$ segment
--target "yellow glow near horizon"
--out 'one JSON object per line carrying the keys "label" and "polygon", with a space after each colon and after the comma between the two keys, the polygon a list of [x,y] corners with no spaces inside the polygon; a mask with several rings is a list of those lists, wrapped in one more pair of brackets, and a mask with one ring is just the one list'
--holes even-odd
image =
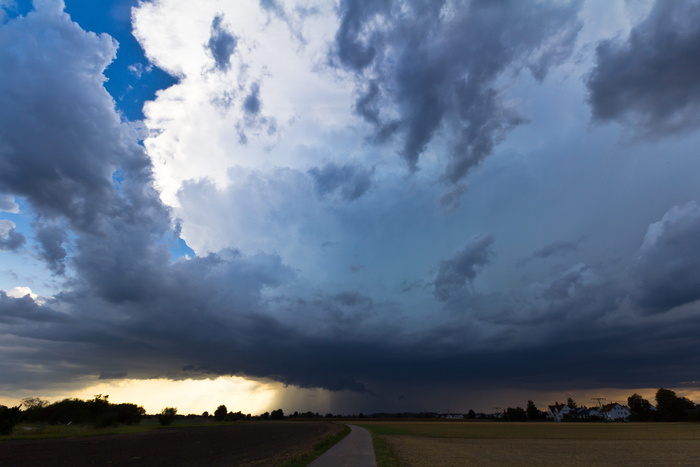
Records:
{"label": "yellow glow near horizon", "polygon": [[[229,411],[256,414],[271,410],[277,395],[277,384],[253,381],[240,377],[228,376],[214,379],[196,380],[191,379],[176,381],[164,379],[140,380],[103,380],[80,389],[49,396],[36,395],[51,402],[69,397],[83,399],[92,399],[96,394],[108,395],[111,403],[133,403],[143,406],[148,414],[159,413],[164,407],[176,407],[179,414],[200,414],[207,410],[211,414],[220,405],[225,405]],[[8,402],[0,402],[6,405],[15,405],[20,402],[2,398]]]}

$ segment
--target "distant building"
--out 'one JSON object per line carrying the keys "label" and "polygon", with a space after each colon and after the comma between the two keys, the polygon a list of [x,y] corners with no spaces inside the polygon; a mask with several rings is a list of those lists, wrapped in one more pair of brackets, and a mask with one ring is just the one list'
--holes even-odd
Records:
{"label": "distant building", "polygon": [[605,405],[599,410],[602,416],[605,420],[612,421],[624,421],[628,420],[631,413],[628,407],[622,405],[618,403],[610,403]]}
{"label": "distant building", "polygon": [[553,405],[549,405],[547,412],[547,418],[557,422],[563,421],[563,418],[571,413],[573,409],[572,409],[565,404],[557,404]]}

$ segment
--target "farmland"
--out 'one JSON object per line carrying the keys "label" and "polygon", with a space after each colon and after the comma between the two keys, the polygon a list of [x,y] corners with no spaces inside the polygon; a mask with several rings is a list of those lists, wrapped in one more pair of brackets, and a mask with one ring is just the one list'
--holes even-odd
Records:
{"label": "farmland", "polygon": [[487,422],[392,422],[369,422],[359,424],[373,433],[379,466],[398,465],[412,466],[497,465],[629,465],[700,465],[700,424],[681,423],[675,424],[651,423],[642,424],[628,423],[509,423]]}
{"label": "farmland", "polygon": [[136,466],[141,465],[155,466],[228,465],[263,466],[296,465],[295,460],[302,461],[318,453],[319,443],[343,431],[342,425],[315,422],[243,422],[211,426],[177,426],[151,429],[146,432],[53,439],[25,439],[0,441],[0,465],[36,466],[45,465],[63,466],[124,465]]}

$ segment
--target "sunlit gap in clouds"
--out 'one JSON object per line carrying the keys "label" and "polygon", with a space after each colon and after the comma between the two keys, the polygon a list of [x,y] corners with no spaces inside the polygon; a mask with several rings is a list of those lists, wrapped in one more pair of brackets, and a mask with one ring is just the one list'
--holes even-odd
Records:
{"label": "sunlit gap in clouds", "polygon": [[88,400],[99,394],[109,396],[109,400],[114,403],[135,403],[144,407],[147,413],[158,413],[163,407],[177,407],[180,414],[200,414],[207,410],[211,414],[220,405],[225,405],[229,411],[256,414],[272,410],[280,384],[259,382],[235,376],[223,376],[213,379],[195,380],[191,379],[179,380],[158,379],[136,380],[132,379],[102,380],[78,390],[68,392],[60,390],[49,392],[24,392],[13,397],[0,398],[0,404],[11,406],[17,405],[21,399],[28,397],[37,397],[53,402],[69,397]]}

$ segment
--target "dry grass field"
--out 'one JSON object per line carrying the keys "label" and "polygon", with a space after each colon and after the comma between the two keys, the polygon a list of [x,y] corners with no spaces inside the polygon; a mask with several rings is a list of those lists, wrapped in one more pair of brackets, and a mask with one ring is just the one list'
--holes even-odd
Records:
{"label": "dry grass field", "polygon": [[700,466],[700,424],[622,423],[508,423],[486,422],[392,422],[361,423],[390,451],[384,454],[378,453],[378,465],[431,466],[498,466],[502,465],[537,466],[673,465],[680,466]]}

